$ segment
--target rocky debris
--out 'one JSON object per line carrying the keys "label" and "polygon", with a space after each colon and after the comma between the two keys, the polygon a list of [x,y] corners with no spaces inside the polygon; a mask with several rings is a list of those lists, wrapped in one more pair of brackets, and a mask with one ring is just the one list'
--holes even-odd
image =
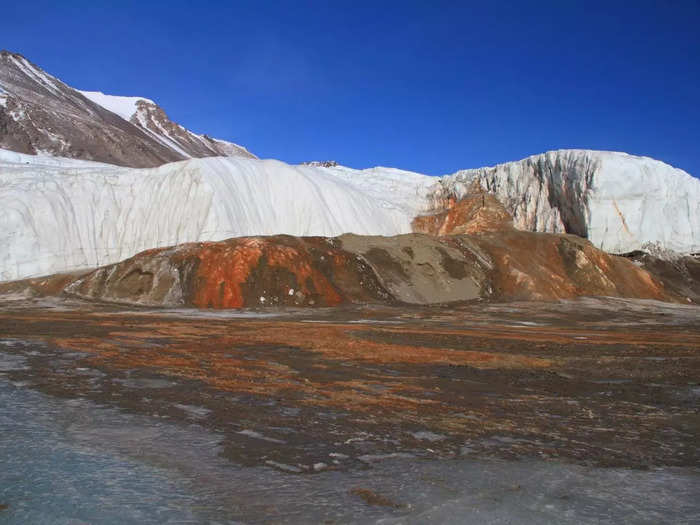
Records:
{"label": "rocky debris", "polygon": [[164,306],[189,306],[203,308],[231,308],[273,306],[334,306],[346,303],[381,303],[434,304],[484,299],[501,301],[524,300],[553,300],[587,296],[607,296],[685,302],[687,297],[678,295],[679,289],[668,287],[654,274],[628,259],[603,252],[584,239],[571,235],[544,234],[512,230],[440,237],[418,234],[384,237],[345,235],[335,238],[278,236],[234,238],[227,241],[185,244],[169,248],[148,250],[119,263],[103,267],[82,276],[53,278],[0,284],[0,293],[17,295],[22,289],[28,295],[65,293],[73,297],[109,302]]}
{"label": "rocky debris", "polygon": [[57,274],[44,277],[13,281],[4,282],[0,282],[0,295],[6,300],[57,296],[61,294],[67,286],[83,276],[87,275],[92,272],[88,269],[87,271]]}
{"label": "rocky debris", "polygon": [[466,196],[458,200],[454,197],[448,197],[444,205],[444,210],[434,214],[418,216],[412,222],[412,228],[414,232],[425,233],[435,235],[471,234],[489,231],[500,231],[513,229],[513,220],[510,214],[494,195],[484,191],[478,180],[474,180]]}
{"label": "rocky debris", "polygon": [[680,301],[679,297],[671,290],[667,290],[657,277],[623,257],[612,255],[595,248],[589,241],[573,235],[554,235],[513,230],[508,232],[487,232],[476,237],[480,246],[491,258],[494,269],[492,280],[494,296],[502,300],[542,300],[563,299],[584,296],[605,296]]}
{"label": "rocky debris", "polygon": [[303,165],[317,167],[327,167],[325,168],[335,167],[339,166],[338,162],[337,162],[333,160],[329,160],[327,161],[310,161],[302,162],[301,164]]}
{"label": "rocky debris", "polygon": [[624,255],[643,269],[657,277],[667,291],[685,299],[689,303],[700,304],[700,258],[690,255],[682,256],[678,254],[671,256],[666,252],[662,258],[657,254],[641,251],[636,251]]}
{"label": "rocky debris", "polygon": [[362,257],[370,266],[383,286],[396,301],[413,304],[429,304],[471,300],[490,296],[490,273],[492,269],[491,259],[474,240],[467,237],[440,239],[420,234],[407,234],[392,237],[346,235],[336,238],[343,249]]}
{"label": "rocky debris", "polygon": [[49,155],[96,161],[131,167],[151,167],[188,158],[218,155],[238,155],[252,157],[245,149],[234,144],[197,135],[170,121],[161,108],[149,101],[145,101],[140,117],[130,121],[112,112],[46,72],[19,54],[2,50],[0,56],[0,148],[33,155]]}

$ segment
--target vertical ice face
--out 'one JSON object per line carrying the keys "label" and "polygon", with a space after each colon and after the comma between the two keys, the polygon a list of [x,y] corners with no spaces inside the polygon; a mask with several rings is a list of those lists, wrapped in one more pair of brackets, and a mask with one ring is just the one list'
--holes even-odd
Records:
{"label": "vertical ice face", "polygon": [[451,196],[459,198],[465,194],[473,180],[478,180],[484,188],[493,193],[513,215],[516,228],[534,231],[572,233],[589,239],[594,245],[613,253],[624,253],[652,244],[682,252],[700,252],[700,181],[687,173],[656,160],[622,153],[581,150],[559,150],[491,167],[460,171],[440,179],[432,189],[430,199],[436,206]]}

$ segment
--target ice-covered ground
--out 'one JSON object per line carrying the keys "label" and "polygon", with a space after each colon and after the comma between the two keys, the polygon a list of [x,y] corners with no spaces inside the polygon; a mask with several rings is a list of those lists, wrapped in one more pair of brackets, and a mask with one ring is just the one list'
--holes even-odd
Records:
{"label": "ice-covered ground", "polygon": [[631,251],[652,244],[681,252],[700,252],[700,180],[656,160],[619,153],[576,150],[551,152],[519,161],[437,178],[389,168],[358,170],[342,167],[292,166],[279,161],[220,157],[177,162],[150,169],[129,169],[91,162],[26,155],[0,150],[0,280],[8,280],[110,264],[146,249],[193,241],[219,240],[236,236],[277,234],[333,236],[348,232],[370,235],[393,235],[410,232],[412,219],[450,196],[463,196],[475,178],[496,195],[515,216],[516,225],[522,229],[553,232],[569,231],[587,237],[601,248],[614,253]]}
{"label": "ice-covered ground", "polygon": [[[371,469],[356,471],[327,471],[312,475],[287,474],[267,467],[239,467],[220,457],[219,436],[194,425],[173,424],[158,418],[127,414],[80,399],[55,399],[32,390],[25,384],[9,381],[3,373],[25,366],[22,358],[0,352],[0,464],[0,504],[8,506],[0,512],[0,521],[9,524],[42,523],[64,524],[85,523],[121,524],[178,523],[321,523],[328,519],[336,523],[457,523],[461,524],[552,523],[697,523],[700,518],[700,471],[692,468],[657,468],[646,471],[594,468],[537,460],[510,461],[465,459],[434,461],[392,457],[372,464]],[[368,505],[360,494],[380,495],[385,505]],[[4,340],[2,346],[27,343]]]}

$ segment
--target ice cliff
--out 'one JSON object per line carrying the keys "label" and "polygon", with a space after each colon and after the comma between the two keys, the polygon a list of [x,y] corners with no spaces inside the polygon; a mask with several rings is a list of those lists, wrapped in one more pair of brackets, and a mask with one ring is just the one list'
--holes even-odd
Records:
{"label": "ice cliff", "polygon": [[684,253],[700,251],[700,181],[683,171],[651,158],[634,156],[625,153],[582,150],[559,150],[529,157],[522,160],[484,168],[465,170],[441,178],[432,189],[430,197],[434,207],[439,209],[450,197],[462,198],[476,179],[482,187],[496,196],[513,215],[516,227],[531,231],[572,233],[589,239],[595,246],[612,253],[625,253],[652,245]]}
{"label": "ice cliff", "polygon": [[437,178],[389,168],[354,170],[338,166],[292,166],[278,161],[221,157],[189,160],[146,169],[123,168],[107,164],[21,154],[0,150],[0,281],[112,264],[143,250],[193,241],[214,241],[238,236],[283,234],[333,236],[348,232],[367,235],[392,235],[410,232],[414,217],[442,209],[455,199],[463,197],[476,178],[484,189],[494,194],[514,217],[516,227],[526,230],[575,233],[589,239],[597,246],[612,253],[629,252],[651,244],[684,253],[700,251],[700,181],[682,171],[655,160],[618,153],[570,150],[551,152],[518,161]]}

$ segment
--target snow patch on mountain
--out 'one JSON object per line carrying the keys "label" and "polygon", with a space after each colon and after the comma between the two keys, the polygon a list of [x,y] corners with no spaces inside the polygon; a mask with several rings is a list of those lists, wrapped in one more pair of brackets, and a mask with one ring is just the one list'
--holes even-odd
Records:
{"label": "snow patch on mountain", "polygon": [[99,91],[89,91],[77,90],[84,96],[93,102],[118,115],[128,122],[137,113],[137,102],[144,101],[152,104],[156,104],[152,100],[141,97],[132,97],[107,95]]}

